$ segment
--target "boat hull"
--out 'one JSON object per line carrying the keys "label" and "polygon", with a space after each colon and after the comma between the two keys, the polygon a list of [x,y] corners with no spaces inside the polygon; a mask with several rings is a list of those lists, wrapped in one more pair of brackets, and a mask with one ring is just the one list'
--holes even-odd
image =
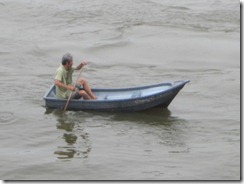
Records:
{"label": "boat hull", "polygon": [[[167,108],[171,102],[178,93],[184,86],[188,81],[179,81],[172,83],[165,83],[149,86],[133,88],[117,89],[91,89],[94,93],[99,95],[110,94],[129,94],[129,91],[136,92],[138,91],[143,92],[149,89],[157,89],[162,86],[163,87],[167,86],[168,88],[164,90],[155,92],[156,93],[150,94],[150,93],[145,95],[135,96],[121,98],[110,99],[106,97],[101,98],[97,100],[77,100],[71,99],[68,105],[67,110],[73,110],[77,111],[81,110],[86,111],[86,110],[93,111],[118,111],[123,112],[140,111],[148,109],[155,107]],[[44,96],[46,107],[50,108],[59,109],[63,109],[68,99],[58,99],[55,95],[55,86],[52,86]]]}

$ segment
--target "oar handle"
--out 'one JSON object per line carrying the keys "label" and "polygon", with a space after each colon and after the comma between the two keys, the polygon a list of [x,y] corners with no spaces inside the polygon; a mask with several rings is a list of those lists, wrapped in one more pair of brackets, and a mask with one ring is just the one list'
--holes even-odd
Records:
{"label": "oar handle", "polygon": [[[73,93],[73,91],[72,91],[69,96],[64,108],[63,112],[65,112],[67,109],[69,102],[71,99],[71,97]],[[83,66],[80,70],[79,76],[77,78],[76,83],[76,85],[80,77],[82,70]]]}

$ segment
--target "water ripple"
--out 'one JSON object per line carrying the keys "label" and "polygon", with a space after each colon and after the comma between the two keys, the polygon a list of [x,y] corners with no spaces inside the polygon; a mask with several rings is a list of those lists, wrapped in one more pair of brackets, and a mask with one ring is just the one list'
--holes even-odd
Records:
{"label": "water ripple", "polygon": [[14,115],[14,113],[10,112],[0,112],[0,123],[3,124],[11,124],[15,122],[16,122],[17,119],[16,118]]}

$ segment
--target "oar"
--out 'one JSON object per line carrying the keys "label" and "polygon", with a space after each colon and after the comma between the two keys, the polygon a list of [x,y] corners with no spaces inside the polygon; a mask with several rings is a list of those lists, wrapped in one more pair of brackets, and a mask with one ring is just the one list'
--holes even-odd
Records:
{"label": "oar", "polygon": [[[72,91],[69,96],[65,106],[63,112],[65,112],[71,99],[71,97],[73,93],[73,91]],[[82,70],[83,66],[80,70],[79,76],[77,78],[75,85],[76,85],[80,77]]]}

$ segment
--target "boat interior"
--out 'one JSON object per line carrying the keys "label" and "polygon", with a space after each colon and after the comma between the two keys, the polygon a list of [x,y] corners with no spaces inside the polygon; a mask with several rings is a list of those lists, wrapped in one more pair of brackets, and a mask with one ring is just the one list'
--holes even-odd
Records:
{"label": "boat interior", "polygon": [[[138,98],[152,95],[165,91],[171,87],[172,87],[172,84],[168,83],[170,84],[166,84],[159,86],[144,88],[143,87],[141,88],[115,89],[92,89],[93,92],[97,98],[97,100],[121,100],[125,99]],[[48,96],[49,97],[57,98],[56,95],[55,90],[55,86],[54,86]]]}

